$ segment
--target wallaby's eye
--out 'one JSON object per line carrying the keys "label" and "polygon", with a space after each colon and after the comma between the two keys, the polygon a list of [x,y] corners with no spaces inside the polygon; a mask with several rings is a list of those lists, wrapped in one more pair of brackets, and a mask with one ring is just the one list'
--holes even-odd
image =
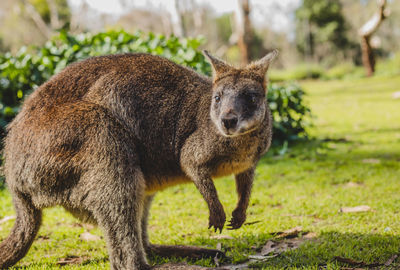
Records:
{"label": "wallaby's eye", "polygon": [[219,97],[218,95],[214,97],[216,103],[219,103],[220,101],[220,95]]}
{"label": "wallaby's eye", "polygon": [[253,104],[257,103],[258,97],[256,94],[250,94],[246,96],[247,101],[252,104]]}

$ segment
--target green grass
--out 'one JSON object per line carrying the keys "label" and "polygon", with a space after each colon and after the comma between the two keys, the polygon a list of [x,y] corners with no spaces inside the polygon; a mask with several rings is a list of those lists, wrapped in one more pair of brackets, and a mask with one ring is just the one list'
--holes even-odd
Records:
{"label": "green grass", "polygon": [[[150,236],[153,243],[196,245],[215,248],[219,242],[229,258],[224,263],[233,264],[242,262],[273,237],[272,233],[300,226],[306,231],[315,232],[317,236],[299,247],[264,262],[256,263],[255,267],[265,269],[318,269],[319,265],[330,269],[340,269],[344,264],[334,260],[335,255],[367,263],[383,263],[399,252],[400,242],[400,113],[400,100],[392,99],[392,93],[400,90],[400,77],[384,78],[376,78],[341,81],[315,81],[301,83],[308,94],[308,101],[315,116],[314,125],[309,131],[314,140],[291,147],[281,156],[266,155],[259,163],[251,201],[248,211],[248,222],[261,221],[234,231],[223,230],[222,235],[232,235],[233,239],[212,239],[215,233],[207,229],[208,213],[205,203],[193,185],[176,186],[158,194],[153,205],[150,223]],[[102,235],[100,230],[81,225],[61,208],[45,210],[43,225],[28,255],[16,265],[30,269],[45,269],[58,268],[57,263],[59,259],[74,255],[84,257],[83,264],[63,266],[64,269],[105,269],[109,267],[104,240],[88,242],[79,239],[79,235],[86,230],[96,235]],[[235,205],[236,199],[233,177],[215,181],[221,200],[229,216]],[[13,215],[11,199],[7,191],[0,188],[0,216]],[[358,213],[339,213],[340,207],[368,205],[373,211]],[[0,239],[5,238],[12,226],[13,221],[0,224]],[[212,259],[190,262],[205,266],[213,266]],[[161,258],[152,258],[151,263],[162,263],[169,260]],[[400,258],[390,266],[400,268]]]}

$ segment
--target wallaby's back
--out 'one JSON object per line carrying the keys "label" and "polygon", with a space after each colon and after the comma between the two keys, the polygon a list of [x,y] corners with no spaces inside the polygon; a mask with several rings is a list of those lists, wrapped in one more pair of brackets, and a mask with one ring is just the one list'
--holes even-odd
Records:
{"label": "wallaby's back", "polygon": [[164,58],[146,54],[125,54],[97,57],[73,64],[54,77],[35,91],[24,104],[21,115],[14,121],[23,121],[29,118],[38,118],[37,114],[63,104],[68,104],[85,101],[97,104],[103,107],[124,124],[130,131],[137,142],[138,151],[141,159],[141,166],[145,174],[158,174],[164,176],[182,174],[179,165],[180,150],[186,138],[195,130],[198,125],[197,121],[207,117],[208,111],[199,111],[199,102],[211,102],[211,81],[206,77],[200,75],[190,69],[178,65]]}

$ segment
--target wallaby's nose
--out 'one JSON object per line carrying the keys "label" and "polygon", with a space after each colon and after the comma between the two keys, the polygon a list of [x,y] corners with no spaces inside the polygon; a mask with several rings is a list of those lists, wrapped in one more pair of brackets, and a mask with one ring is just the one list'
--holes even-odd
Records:
{"label": "wallaby's nose", "polygon": [[222,122],[225,128],[228,130],[232,128],[235,128],[237,124],[238,120],[239,119],[235,116],[233,115],[231,116],[227,116],[223,118],[222,117]]}

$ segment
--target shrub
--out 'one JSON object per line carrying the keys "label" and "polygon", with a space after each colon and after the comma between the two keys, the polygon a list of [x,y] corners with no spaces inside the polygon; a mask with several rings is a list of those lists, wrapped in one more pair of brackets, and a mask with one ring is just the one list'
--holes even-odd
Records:
{"label": "shrub", "polygon": [[274,121],[273,128],[273,141],[280,144],[286,141],[292,141],[307,136],[306,128],[309,123],[309,120],[311,116],[311,112],[304,102],[304,97],[305,93],[299,85],[293,83],[288,85],[276,84],[270,84],[268,90],[268,94],[267,98],[270,106]]}
{"label": "shrub", "polygon": [[[62,32],[40,48],[23,48],[14,56],[9,53],[0,56],[0,126],[3,130],[7,123],[15,116],[24,97],[56,73],[60,71],[70,63],[93,56],[109,54],[133,52],[144,52],[163,56],[177,63],[193,68],[199,72],[209,75],[211,70],[209,65],[198,49],[203,39],[194,38],[179,39],[173,36],[168,38],[162,35],[156,35],[152,33],[147,34],[140,32],[133,34],[122,31],[109,31],[96,34],[87,33],[74,36],[66,32]],[[302,103],[303,91],[297,86],[291,85],[287,87],[272,85],[269,94],[269,98],[276,122],[274,127],[276,136],[280,141],[289,140],[304,134],[303,115],[307,115],[309,111]]]}

